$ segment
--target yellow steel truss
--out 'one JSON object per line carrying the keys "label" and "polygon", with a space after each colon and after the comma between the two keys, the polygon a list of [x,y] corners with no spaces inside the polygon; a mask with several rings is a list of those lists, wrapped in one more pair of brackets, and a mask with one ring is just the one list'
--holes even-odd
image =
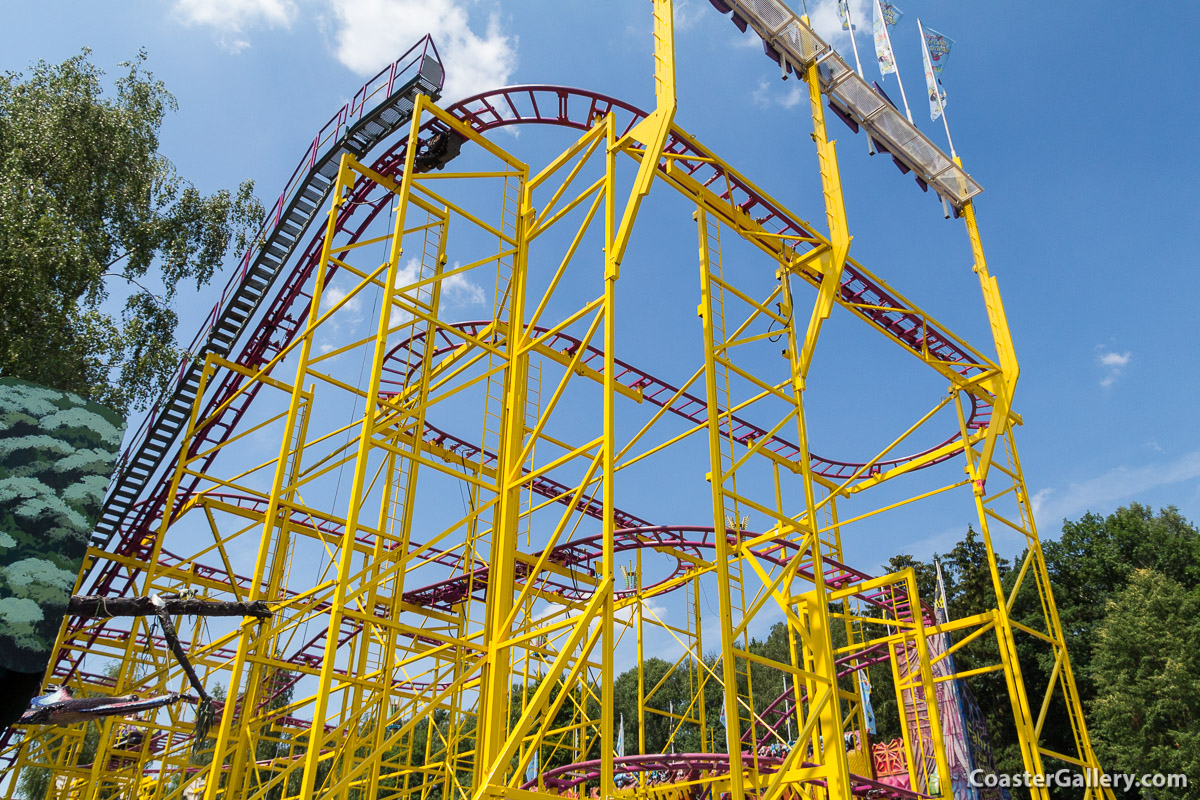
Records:
{"label": "yellow steel truss", "polygon": [[[885,286],[853,258],[835,147],[826,131],[817,62],[805,67],[828,230],[800,246],[765,230],[726,195],[696,180],[666,145],[670,138],[709,153],[676,123],[671,0],[654,0],[657,109],[623,136],[609,113],[538,171],[421,97],[415,107],[409,142],[429,118],[476,146],[490,165],[474,172],[424,174],[414,170],[415,146],[394,178],[342,157],[306,327],[273,361],[254,370],[210,355],[200,399],[224,371],[241,371],[268,410],[257,423],[218,446],[229,453],[204,472],[189,444],[206,424],[198,398],[175,468],[172,496],[147,556],[90,551],[87,568],[105,560],[138,575],[140,593],[195,591],[207,597],[270,602],[271,619],[185,625],[188,651],[207,685],[224,687],[224,705],[212,730],[198,738],[192,706],[180,703],[136,720],[30,734],[16,744],[19,771],[50,768],[47,796],[281,800],[285,798],[531,798],[562,793],[574,773],[605,797],[708,789],[716,796],[848,798],[870,761],[845,743],[866,733],[859,695],[838,682],[840,668],[884,647],[892,664],[911,786],[934,796],[950,795],[928,635],[953,632],[960,644],[995,636],[997,661],[974,672],[1003,671],[1027,770],[1042,771],[1048,758],[1096,770],[1015,447],[1012,402],[1018,367],[995,279],[987,271],[972,204],[962,208],[998,354],[995,363],[955,338],[977,369],[973,378],[927,349],[904,348],[951,385],[935,407],[846,479],[817,473],[809,453],[808,377],[824,324],[836,306],[865,321],[876,310],[840,292],[847,264]],[[653,413],[616,359],[620,270],[641,205],[657,178],[694,204],[699,248],[702,365]],[[925,619],[912,570],[871,579],[843,573],[842,539],[856,524],[909,504],[958,493],[971,497],[991,562],[996,604],[985,614],[934,626]],[[154,694],[181,687],[182,673],[147,622],[135,619],[124,633],[98,622],[60,635],[60,648],[112,667],[103,686],[80,670],[73,680],[81,690]],[[667,720],[669,749],[687,732],[712,759],[670,780],[617,785],[616,728],[612,703],[617,654],[626,633],[636,640],[637,750],[644,753],[651,719]],[[618,482],[659,469],[709,483],[712,529],[664,538],[652,527],[619,528]],[[364,242],[347,241],[336,220],[359,181],[375,184],[393,208],[389,229]],[[916,476],[949,456],[961,457],[968,479],[918,486],[908,498],[861,511],[875,486]],[[908,461],[884,466],[887,455],[946,408],[958,415],[960,439]],[[495,280],[489,317],[463,325],[444,301],[454,282],[485,269]],[[786,676],[783,702],[795,743],[780,761],[761,755],[781,734],[766,723],[762,668]],[[996,524],[1022,533],[1029,547],[1011,591],[1000,580],[990,533]],[[1055,664],[1049,687],[1027,687],[1015,654],[1021,635],[1046,644]],[[771,614],[786,621],[791,656],[769,659],[751,648],[752,625]],[[663,420],[694,385],[704,396],[703,421],[676,432]],[[1031,628],[1011,618],[1015,594],[1032,580],[1041,601],[1044,626]],[[1070,719],[1075,751],[1051,752],[1041,737],[1048,716],[1062,713]],[[433,419],[480,419],[480,442],[473,449],[430,426]],[[650,683],[642,668],[651,642],[680,654],[663,677]],[[772,266],[766,272],[726,266],[725,251],[735,242]],[[659,692],[675,674],[686,679],[692,701],[663,708]],[[898,309],[953,338],[934,318],[893,290]],[[794,322],[805,282],[817,291],[805,329]],[[678,589],[683,613],[669,618],[654,601]],[[346,331],[369,304],[371,330],[348,342]],[[666,558],[679,567],[663,580],[649,580],[649,562]],[[774,435],[796,436],[796,453],[784,456],[770,446]],[[721,689],[721,722],[701,698],[712,685]],[[987,427],[968,425],[974,403],[992,408]],[[745,440],[736,431],[752,417],[768,434]],[[717,619],[703,614],[705,586],[716,587]],[[602,269],[582,256],[585,242],[603,247]],[[199,477],[199,491],[175,501],[181,480]],[[751,184],[713,153],[718,171]],[[870,613],[860,601],[867,596],[889,599]],[[698,442],[708,458],[700,468],[689,455]],[[618,545],[636,560],[619,566]]]}

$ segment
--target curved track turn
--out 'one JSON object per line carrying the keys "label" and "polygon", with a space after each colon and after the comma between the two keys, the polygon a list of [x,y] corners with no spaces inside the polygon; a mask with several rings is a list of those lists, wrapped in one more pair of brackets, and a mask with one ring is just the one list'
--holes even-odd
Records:
{"label": "curved track turn", "polygon": [[[695,797],[708,796],[701,781],[702,777],[719,777],[729,772],[729,757],[725,754],[701,753],[671,753],[615,757],[612,762],[615,770],[628,775],[656,772],[670,776],[663,788],[668,790],[672,784],[699,782],[698,791]],[[601,761],[597,759],[564,765],[545,771],[541,777],[541,784],[560,793],[575,789],[585,783],[597,783],[600,778]],[[893,800],[916,800],[927,796],[910,790],[893,786],[862,776],[851,774],[851,791],[855,796]],[[745,760],[755,762],[760,773],[771,774],[777,771],[784,759],[745,752]],[[519,788],[526,790],[534,790],[540,781],[528,781]],[[813,766],[810,762],[801,762],[800,767]],[[823,785],[821,781],[814,781],[814,785]]]}
{"label": "curved track turn", "polygon": [[[512,125],[539,124],[586,131],[598,115],[615,114],[619,131],[628,132],[646,113],[632,105],[600,93],[558,86],[540,85],[503,88],[483,93],[450,106],[449,113],[480,133]],[[880,281],[848,261],[840,289],[840,299],[862,317],[919,358],[961,380],[978,376],[993,367],[987,359],[947,331],[942,331],[917,312],[904,310],[910,305]],[[277,281],[264,311],[232,360],[252,370],[261,368],[293,341],[307,317],[311,294],[305,290],[311,282],[325,236],[323,231],[314,235],[300,258]],[[769,233],[794,241],[797,248],[808,247],[803,240],[817,238],[806,224],[787,215],[741,175],[724,171],[708,160],[708,151],[682,135],[673,133],[666,151],[676,157],[692,155],[697,160],[675,159],[698,183],[723,189],[720,194]],[[223,372],[210,399],[204,403],[199,417],[212,420],[190,441],[189,456],[212,450],[231,436],[262,384],[243,390],[246,378],[238,372]],[[170,482],[169,469],[121,521],[114,552],[140,561],[148,558],[154,546],[153,520],[161,518]],[[387,205],[385,196],[371,201],[372,182],[359,181],[337,221],[337,231],[347,235],[348,243],[357,242]],[[98,594],[128,594],[140,570],[108,560],[91,576],[89,592]],[[402,167],[409,142],[404,138],[375,160],[371,169],[392,176]],[[65,679],[79,666],[77,658],[63,652],[56,666],[55,676]],[[420,145],[445,128],[432,119],[421,126]],[[832,477],[853,464],[821,459]],[[193,493],[197,484],[193,478],[180,484],[180,503]],[[631,517],[617,522],[625,528],[650,523]],[[986,424],[987,405],[972,417],[975,425]],[[202,473],[214,455],[199,458],[194,469]],[[751,439],[757,427],[747,423],[742,435]],[[94,626],[85,636],[99,637],[103,626]],[[672,412],[688,417],[687,406],[672,407]],[[651,378],[647,385],[670,386]],[[77,632],[83,625],[77,619],[72,626]],[[795,447],[781,440],[779,447]]]}
{"label": "curved track turn", "polygon": [[[697,426],[707,423],[707,400],[686,392],[620,359],[613,359],[617,369],[616,380],[627,388],[640,392],[642,399],[656,406],[661,407]],[[728,436],[746,447],[766,437],[770,443],[765,448],[787,461],[797,462],[801,453],[800,447],[790,441],[736,415],[731,415]],[[425,331],[419,333],[399,343],[386,357],[384,372],[396,376],[395,382],[385,382],[392,393],[399,392],[411,376],[404,371],[388,364],[419,365],[424,346]],[[834,480],[845,480],[867,467],[866,463],[828,459],[810,452],[810,464],[815,473]],[[545,348],[573,357],[583,343],[575,337],[540,326],[533,326],[526,331],[541,340]],[[872,463],[870,473],[913,462],[959,440],[962,434],[956,431],[943,442],[918,452]],[[980,430],[986,427],[992,408],[970,394],[970,411],[966,423],[967,430]],[[436,333],[437,345],[429,355],[436,357],[452,351],[462,344],[440,328]],[[453,327],[472,338],[482,339],[491,321],[480,320],[458,323]],[[604,351],[589,345],[580,359],[581,365],[596,368],[604,363]],[[961,450],[949,451],[921,467],[932,466],[956,456]],[[415,354],[415,348],[421,348],[421,354]]]}

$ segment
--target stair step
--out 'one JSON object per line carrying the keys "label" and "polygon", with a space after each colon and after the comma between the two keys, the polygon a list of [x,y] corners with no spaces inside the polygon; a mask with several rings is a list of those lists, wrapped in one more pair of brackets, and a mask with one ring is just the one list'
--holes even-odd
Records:
{"label": "stair step", "polygon": [[[280,225],[273,231],[213,328],[202,351],[227,355],[233,343],[245,328],[307,227],[324,206],[345,153],[359,154],[409,119],[415,103],[415,92],[436,89],[423,75],[393,89],[392,98],[316,164],[299,190]],[[201,370],[193,366],[186,371],[158,418],[113,485],[91,541],[110,546],[114,536],[124,536],[123,549],[129,552],[149,552],[135,532],[121,533],[120,524],[148,481],[151,473],[159,467],[170,443],[190,418],[193,402],[199,390]],[[289,334],[299,327],[300,322],[279,321],[274,330]],[[206,436],[230,426],[217,423],[208,427]],[[249,397],[233,406],[240,407],[249,401]],[[268,345],[267,349],[276,352],[278,347]]]}

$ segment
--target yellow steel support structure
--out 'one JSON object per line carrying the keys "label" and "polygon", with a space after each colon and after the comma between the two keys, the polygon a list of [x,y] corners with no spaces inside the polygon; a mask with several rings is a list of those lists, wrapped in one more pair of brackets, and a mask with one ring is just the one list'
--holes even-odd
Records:
{"label": "yellow steel support structure", "polygon": [[[212,727],[198,726],[193,705],[182,702],[132,720],[33,731],[10,746],[20,776],[48,798],[436,800],[533,799],[539,796],[672,797],[684,790],[734,798],[841,800],[876,791],[862,702],[846,670],[887,659],[898,705],[909,787],[931,797],[953,796],[937,686],[929,636],[950,634],[956,648],[987,645],[993,660],[971,672],[1003,671],[1026,770],[1041,773],[1051,760],[1097,771],[1015,448],[1012,404],[1018,366],[995,279],[988,274],[972,204],[962,208],[997,352],[990,361],[890,286],[891,307],[862,302],[843,289],[847,271],[887,287],[854,259],[835,145],[826,129],[818,57],[795,67],[807,83],[827,230],[818,233],[677,125],[672,3],[653,0],[656,109],[625,132],[608,112],[546,164],[531,166],[423,97],[417,101],[407,141],[415,143],[429,124],[465,142],[470,171],[422,172],[412,145],[393,175],[381,175],[346,154],[336,177],[306,326],[270,363],[251,367],[209,356],[160,525],[137,552],[89,552],[87,569],[104,562],[138,577],[137,591],[269,602],[270,619],[175,621],[200,676],[220,702]],[[950,387],[932,408],[865,462],[837,473],[811,454],[810,375],[827,320],[838,308],[900,346]],[[644,352],[618,354],[621,287],[645,277],[622,267],[644,200],[657,180],[673,188],[694,208],[699,264],[699,362],[665,385],[630,367]],[[962,496],[987,545],[996,603],[984,614],[935,626],[910,570],[873,578],[844,566],[843,540],[899,507]],[[187,690],[181,671],[154,627],[134,619],[126,631],[97,620],[59,635],[62,652],[88,661],[70,679],[78,691],[150,695]],[[210,452],[195,452],[204,402],[230,372],[246,378],[224,407],[257,393],[256,415]],[[679,528],[659,527],[629,515],[621,497],[638,484],[712,505]],[[338,225],[353,190],[365,184],[390,213],[357,239]],[[771,233],[733,199],[733,180],[812,235]],[[1020,533],[1028,549],[1012,587],[1001,580],[992,539],[997,524]],[[1022,636],[1049,647],[1054,667],[1048,686],[1028,686],[1016,657]],[[892,455],[935,421],[956,417],[957,438],[906,460]],[[635,666],[636,712],[613,719],[620,660]],[[1014,598],[1032,582],[1044,615],[1041,627],[1013,620]],[[462,295],[494,286],[484,319],[463,323]],[[1066,715],[1074,741],[1052,746],[1042,736],[1051,715]],[[781,620],[787,648],[766,653],[755,640],[770,621]],[[938,359],[927,344],[929,330],[956,345],[964,363]],[[878,321],[880,313],[921,320],[920,340]],[[806,283],[816,291],[806,326],[795,321]],[[911,489],[876,506],[871,490],[883,484]],[[699,181],[697,166],[706,164],[719,179]],[[1084,798],[1113,798],[1108,789],[1088,788]],[[665,700],[672,680],[688,689]]]}

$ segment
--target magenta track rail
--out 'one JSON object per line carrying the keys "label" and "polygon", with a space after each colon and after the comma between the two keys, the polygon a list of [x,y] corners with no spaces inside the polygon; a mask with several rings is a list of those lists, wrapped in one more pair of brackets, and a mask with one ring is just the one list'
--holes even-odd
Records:
{"label": "magenta track rail", "polygon": [[[627,131],[646,115],[640,109],[609,96],[572,88],[540,85],[504,88],[481,94],[450,107],[449,112],[481,133],[509,125],[540,124],[586,130],[597,115],[612,113],[618,118],[620,130]],[[919,357],[930,357],[956,365],[955,370],[964,376],[977,375],[988,368],[987,361],[948,333],[926,324],[919,314],[896,310],[902,304],[887,290],[848,263],[840,289],[843,300],[872,307],[859,311],[876,326]],[[308,290],[325,234],[314,234],[302,257],[280,278],[264,313],[233,359],[250,368],[260,368],[292,341],[306,317],[312,294]],[[800,222],[785,215],[742,178],[705,161],[690,162],[687,169],[704,184],[725,187],[723,195],[756,219],[769,232],[806,238],[811,232]],[[238,396],[197,435],[188,451],[193,455],[228,439],[256,395],[257,385],[237,394],[245,379],[237,373],[226,373],[200,415],[207,419],[231,397]],[[150,522],[161,515],[170,476],[162,474],[153,489],[145,493],[149,502],[137,503],[124,518],[115,551],[129,555],[145,555],[151,547]],[[336,226],[352,242],[357,241],[384,207],[386,196],[370,201],[368,196],[376,186],[367,180],[359,181]],[[115,589],[125,591],[134,577],[111,562],[99,571],[89,589],[100,594]],[[385,175],[395,174],[402,164],[408,143],[404,138],[375,161],[371,168]],[[706,158],[711,155],[674,137],[668,143],[669,152]],[[444,127],[433,119],[422,126],[422,140],[426,140]],[[185,498],[195,486],[194,480],[179,487]],[[985,424],[980,414],[973,415],[975,424]],[[204,460],[195,466],[201,471],[210,461]]]}
{"label": "magenta track rail", "polygon": [[[678,388],[620,359],[614,359],[617,374],[615,380],[631,390],[640,390],[643,399],[695,425],[704,425],[707,421],[707,400],[687,392],[680,392]],[[383,385],[390,394],[400,391],[410,380],[412,371],[424,355],[425,333],[421,331],[394,347],[385,360]],[[765,447],[784,460],[795,462],[801,457],[800,446],[734,414],[728,436],[747,446],[766,437],[770,443]],[[810,453],[810,464],[815,473],[834,480],[845,480],[867,467],[866,463],[832,460]],[[534,326],[525,331],[532,338],[542,338],[546,347],[573,357],[583,344],[579,339],[561,332],[550,333],[549,328]],[[885,469],[909,463],[961,439],[960,433],[956,431],[944,441],[922,451],[872,464],[867,474],[875,474]],[[973,431],[985,429],[990,418],[991,406],[981,402],[973,395],[969,395],[971,404],[966,428]],[[463,342],[442,328],[435,332],[435,347],[430,355],[435,357],[456,350]],[[475,339],[483,339],[490,321],[481,320],[454,324],[455,329]],[[603,371],[604,351],[589,345],[580,359],[581,364]],[[952,451],[926,464],[922,468],[943,462],[962,451]],[[494,466],[494,455],[488,453],[483,466]],[[407,370],[398,367],[412,364]]]}
{"label": "magenta track rail", "polygon": [[[457,573],[452,577],[404,594],[405,602],[446,611],[471,597],[482,599],[489,573],[484,562],[476,561],[474,571],[463,572],[460,556],[413,542],[411,546],[429,553],[428,560]],[[674,548],[697,556],[715,547],[715,528],[700,526],[646,526],[616,531],[615,551],[624,552],[642,548]],[[303,670],[320,669],[328,627],[321,628],[297,647],[285,661],[297,668],[288,682],[276,687],[274,693],[260,699],[258,709],[265,708],[272,698],[301,680]],[[552,564],[592,570],[602,557],[603,535],[589,535],[556,546],[546,559]],[[161,550],[163,564],[190,568],[198,578],[237,587],[244,593],[251,589],[255,580],[208,565],[188,564],[169,550]],[[912,620],[912,608],[882,589],[855,594],[862,603],[904,620]],[[825,557],[824,568],[826,586],[834,591],[872,576]],[[837,660],[839,676],[849,675],[889,657],[883,645]],[[777,729],[794,710],[794,697],[784,692],[759,715],[764,721],[774,717],[774,724],[756,723],[756,728]],[[264,498],[232,493],[212,493],[209,498],[251,513],[264,513],[268,505]],[[776,565],[785,565],[798,546],[789,540],[775,540],[760,546],[755,555]],[[574,601],[586,599],[591,592],[557,578],[540,578],[538,589]],[[292,511],[291,524],[329,536],[339,537],[345,529],[337,523]],[[101,627],[92,639],[118,647],[126,641],[126,633]],[[396,681],[396,689],[421,694],[444,688],[444,684]],[[343,644],[361,632],[362,623],[343,618],[338,637]],[[140,647],[166,647],[165,638],[142,633],[134,643]],[[674,572],[646,589],[651,591],[689,568],[678,559]],[[811,561],[797,569],[797,576],[811,581],[815,577]],[[225,647],[210,653],[218,659],[232,660],[235,650]],[[101,685],[111,685],[111,680],[88,673],[80,675]],[[360,545],[373,545],[373,536],[366,531],[355,539]],[[391,609],[381,605],[371,611],[381,619],[387,618]],[[933,611],[923,604],[921,614],[927,624],[933,624]],[[726,540],[736,544],[738,533],[725,530]],[[325,602],[310,610],[315,613],[329,608]],[[281,600],[294,598],[297,594],[289,591]],[[437,437],[437,429],[430,429],[426,436]],[[289,722],[306,725],[306,721],[289,718]],[[743,741],[750,741],[751,732],[748,728]],[[743,532],[742,537],[753,537],[758,534]],[[335,669],[335,674],[345,675],[345,669]],[[55,675],[64,679],[68,673],[62,672]],[[155,747],[166,744],[155,739]]]}
{"label": "magenta track rail", "polygon": [[[613,758],[613,768],[619,773],[632,774],[656,772],[677,777],[676,783],[700,779],[701,776],[718,777],[729,773],[729,756],[721,753],[681,753],[666,754],[633,755]],[[597,784],[600,779],[602,762],[598,759],[560,766],[544,772],[539,779],[543,786],[561,792],[576,788],[585,783]],[[888,785],[863,776],[851,775],[851,788],[854,796],[895,800],[918,800],[927,796],[913,791]],[[757,755],[751,752],[743,752],[743,760],[756,763],[760,772],[768,774],[775,772],[783,762],[782,758]],[[520,788],[527,790],[536,790],[539,780],[525,782]],[[824,786],[824,781],[812,781],[813,785]],[[803,767],[816,766],[810,762],[802,762]]]}
{"label": "magenta track rail", "polygon": [[[533,85],[496,89],[451,105],[448,112],[480,134],[511,125],[550,125],[585,131],[598,115],[614,114],[620,131],[627,132],[646,115],[633,105],[600,93],[553,85]],[[974,377],[992,368],[986,359],[952,334],[905,310],[897,295],[848,262],[839,291],[842,301],[857,305],[856,313],[920,359],[939,362],[963,377]],[[320,230],[271,286],[257,320],[229,348],[231,359],[254,370],[267,363],[294,339],[306,319],[312,296],[310,287],[325,234]],[[800,248],[813,232],[802,222],[787,215],[744,178],[706,160],[712,153],[673,134],[666,144],[678,167],[743,210],[768,232],[795,240]],[[123,555],[145,560],[153,548],[153,522],[162,516],[171,475],[162,467],[177,455],[168,446],[155,464],[147,466],[140,500],[118,519],[109,549]],[[192,440],[188,454],[202,452],[229,439],[256,396],[259,383],[242,390],[244,377],[230,371],[220,376],[210,397],[202,403],[200,418],[213,418]],[[371,200],[373,182],[360,180],[337,221],[336,228],[350,243],[358,241],[386,205],[387,195]],[[106,560],[89,577],[84,589],[95,594],[128,594],[141,571]],[[409,142],[404,137],[373,162],[372,170],[392,176],[402,167]],[[65,678],[76,671],[79,657],[63,651],[56,664],[55,673]],[[418,143],[423,143],[445,126],[432,119],[422,126]],[[133,452],[155,434],[150,425],[130,444]],[[180,484],[181,504],[196,488],[196,478]],[[644,521],[632,516],[617,523],[633,528]],[[973,415],[974,425],[985,424],[986,408]],[[193,465],[200,472],[211,463],[212,454]],[[89,630],[88,638],[101,636],[101,626]],[[850,466],[846,463],[826,461],[830,468]],[[214,417],[214,412],[236,394],[236,398]],[[688,406],[671,409],[687,417]],[[72,627],[79,631],[84,623],[73,619]],[[238,280],[250,280],[240,269]]]}

